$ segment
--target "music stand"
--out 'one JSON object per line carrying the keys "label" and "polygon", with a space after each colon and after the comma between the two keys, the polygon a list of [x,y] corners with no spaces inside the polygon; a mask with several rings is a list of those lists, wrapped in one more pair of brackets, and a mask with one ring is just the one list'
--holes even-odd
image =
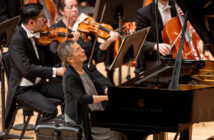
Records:
{"label": "music stand", "polygon": [[99,21],[101,17],[102,11],[104,8],[104,7],[106,3],[106,7],[104,13],[104,17],[102,22],[108,24],[118,24],[119,22],[120,17],[124,23],[125,22],[135,21],[135,17],[137,9],[141,8],[144,0],[96,0],[95,9],[93,17],[96,21]]}
{"label": "music stand", "polygon": [[110,66],[108,68],[109,70],[113,70],[118,67],[122,66],[122,65],[130,62],[136,59],[138,56],[140,52],[145,40],[150,29],[150,27],[147,27],[147,28],[140,30],[130,35],[126,36],[121,45],[119,51],[117,55]]}
{"label": "music stand", "polygon": [[[17,16],[1,23],[0,24],[0,49],[1,55],[0,60],[1,58],[1,64],[2,62],[3,47],[7,47],[9,40],[10,42],[11,37],[14,32],[15,29],[19,22],[20,18],[20,16]],[[0,132],[0,139],[4,139],[4,138],[5,132],[4,134],[5,126],[5,89],[4,72],[4,67],[2,63],[1,66],[1,99],[2,105],[2,132]],[[20,137],[19,135],[13,134],[9,134],[8,137],[8,139],[16,139]]]}
{"label": "music stand", "polygon": [[[102,23],[110,24],[111,25],[115,24],[119,24],[119,31],[121,34],[122,30],[122,22],[126,22],[135,21],[135,17],[137,9],[141,8],[143,5],[143,1],[145,0],[96,0],[95,8],[93,16],[94,19],[98,22],[100,21],[102,14],[104,18],[103,17]],[[119,67],[119,74],[118,83],[121,84],[121,67]],[[119,40],[119,45],[121,44],[121,40]],[[103,10],[104,8],[105,10],[105,11]]]}

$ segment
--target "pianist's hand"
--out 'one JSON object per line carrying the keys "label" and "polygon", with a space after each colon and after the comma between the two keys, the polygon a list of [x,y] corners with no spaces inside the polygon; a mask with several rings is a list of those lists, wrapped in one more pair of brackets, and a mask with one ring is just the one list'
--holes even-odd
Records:
{"label": "pianist's hand", "polygon": [[104,95],[93,95],[93,104],[94,104],[104,101],[108,101],[108,96]]}
{"label": "pianist's hand", "polygon": [[104,92],[105,94],[106,96],[108,92],[108,88],[105,88]]}

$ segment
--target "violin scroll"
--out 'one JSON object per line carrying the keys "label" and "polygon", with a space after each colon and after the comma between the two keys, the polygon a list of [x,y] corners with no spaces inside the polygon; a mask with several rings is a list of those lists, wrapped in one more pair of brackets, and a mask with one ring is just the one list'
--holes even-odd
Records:
{"label": "violin scroll", "polygon": [[85,20],[80,23],[78,27],[78,31],[85,34],[94,34],[96,35],[97,33],[98,37],[99,37],[105,40],[109,38],[110,36],[109,32],[112,31],[113,31],[113,30],[112,26],[111,26],[107,24],[100,24],[96,22],[93,18],[88,16]]}

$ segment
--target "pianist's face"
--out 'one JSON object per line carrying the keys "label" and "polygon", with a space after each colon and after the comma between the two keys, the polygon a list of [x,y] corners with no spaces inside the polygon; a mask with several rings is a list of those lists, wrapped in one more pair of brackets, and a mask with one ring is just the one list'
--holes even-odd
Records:
{"label": "pianist's face", "polygon": [[71,44],[72,50],[72,55],[70,61],[73,63],[84,63],[85,62],[87,58],[85,52],[80,46],[79,44],[75,42],[72,46]]}

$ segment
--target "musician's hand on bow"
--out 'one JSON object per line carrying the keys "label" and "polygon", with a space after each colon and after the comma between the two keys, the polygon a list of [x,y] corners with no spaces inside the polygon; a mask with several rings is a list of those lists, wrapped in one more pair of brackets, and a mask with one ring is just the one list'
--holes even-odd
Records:
{"label": "musician's hand on bow", "polygon": [[108,41],[112,41],[110,42],[116,41],[119,37],[119,33],[118,32],[110,31],[110,38],[109,36]]}
{"label": "musician's hand on bow", "polygon": [[177,9],[177,13],[181,15],[182,16],[184,16],[184,14],[180,7]]}
{"label": "musician's hand on bow", "polygon": [[65,73],[66,69],[65,67],[59,67],[61,68],[56,68],[56,75],[59,76],[64,76],[64,71]]}
{"label": "musician's hand on bow", "polygon": [[[159,52],[164,56],[168,55],[169,54],[171,49],[170,45],[169,45],[165,43],[159,43]],[[157,44],[155,44],[154,49],[155,50],[157,51]]]}
{"label": "musician's hand on bow", "polygon": [[80,32],[76,31],[71,33],[73,34],[73,39],[71,40],[77,41],[78,40],[80,36]]}
{"label": "musician's hand on bow", "polygon": [[111,43],[115,41],[119,38],[119,33],[118,32],[110,31],[110,37],[104,42],[100,45],[100,49],[103,51],[107,50]]}

